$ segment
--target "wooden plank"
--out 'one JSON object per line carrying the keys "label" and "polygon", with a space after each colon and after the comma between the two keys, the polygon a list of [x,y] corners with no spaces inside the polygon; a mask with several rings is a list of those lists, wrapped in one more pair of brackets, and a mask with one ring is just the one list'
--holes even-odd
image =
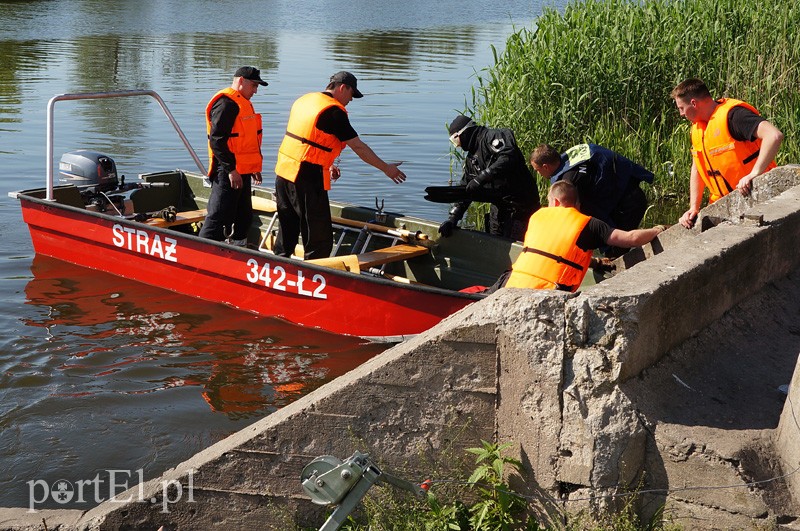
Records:
{"label": "wooden plank", "polygon": [[380,265],[405,260],[426,254],[430,251],[426,247],[401,244],[364,253],[357,255],[360,269],[365,270]]}
{"label": "wooden plank", "polygon": [[334,256],[334,257],[306,260],[306,262],[339,270],[348,271],[358,273],[360,272],[360,267],[358,255],[349,254],[351,255]]}
{"label": "wooden plank", "polygon": [[256,196],[251,196],[251,202],[253,210],[258,211],[269,213],[273,213],[277,211],[277,206],[274,200]]}
{"label": "wooden plank", "polygon": [[175,221],[170,221],[160,218],[151,218],[144,222],[149,225],[164,228],[201,221],[205,219],[207,213],[206,209],[197,210],[177,213]]}

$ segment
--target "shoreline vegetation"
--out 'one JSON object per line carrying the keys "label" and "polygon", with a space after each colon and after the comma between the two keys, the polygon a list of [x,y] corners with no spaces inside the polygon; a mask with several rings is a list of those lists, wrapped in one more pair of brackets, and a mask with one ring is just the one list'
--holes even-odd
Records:
{"label": "shoreline vegetation", "polygon": [[[675,223],[688,206],[690,157],[689,122],[680,116],[670,95],[672,88],[687,77],[703,78],[715,97],[735,97],[751,104],[786,135],[776,160],[779,165],[800,161],[796,136],[800,115],[800,7],[794,0],[776,0],[769,4],[752,0],[572,0],[561,10],[546,7],[530,28],[521,28],[510,36],[501,55],[493,48],[495,65],[477,73],[477,84],[471,91],[472,113],[483,126],[512,128],[525,157],[540,143],[549,143],[561,152],[578,143],[596,143],[617,151],[656,173],[653,186],[642,185],[651,204],[641,226]],[[547,183],[536,175],[542,197],[546,195]]]}

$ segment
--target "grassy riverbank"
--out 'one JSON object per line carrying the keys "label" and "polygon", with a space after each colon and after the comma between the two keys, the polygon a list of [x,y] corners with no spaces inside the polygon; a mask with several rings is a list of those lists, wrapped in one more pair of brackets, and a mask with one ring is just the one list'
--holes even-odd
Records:
{"label": "grassy riverbank", "polygon": [[[652,205],[642,224],[674,223],[688,204],[688,178],[690,166],[689,123],[679,115],[668,93],[678,82],[689,77],[701,77],[716,97],[729,96],[750,102],[786,135],[778,157],[779,164],[800,162],[800,148],[796,139],[800,120],[800,5],[793,0],[776,0],[768,4],[754,0],[642,0],[591,0],[569,3],[565,10],[546,9],[532,29],[522,28],[508,39],[504,53],[495,57],[495,65],[479,74],[471,105],[479,122],[486,125],[512,128],[526,157],[538,143],[549,143],[561,151],[577,143],[592,142],[614,149],[655,172],[655,184],[646,189]],[[539,179],[543,194],[546,185]]]}

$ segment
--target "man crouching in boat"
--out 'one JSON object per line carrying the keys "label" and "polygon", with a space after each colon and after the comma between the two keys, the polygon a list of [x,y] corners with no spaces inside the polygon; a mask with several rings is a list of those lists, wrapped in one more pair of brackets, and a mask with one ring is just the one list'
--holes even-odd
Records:
{"label": "man crouching in boat", "polygon": [[[452,187],[454,191],[463,189],[463,197],[459,198],[449,214],[448,219],[441,224],[438,231],[444,237],[451,236],[458,223],[467,211],[472,201],[487,202],[491,204],[486,231],[492,235],[521,240],[530,215],[540,207],[538,188],[510,129],[495,129],[479,125],[465,115],[458,115],[451,123],[449,129],[451,142],[466,152],[461,187]],[[435,190],[428,188],[429,195]]]}
{"label": "man crouching in boat", "polygon": [[523,251],[513,265],[504,287],[543,289],[556,289],[573,292],[579,288],[589,268],[594,250],[606,245],[628,248],[641,246],[651,241],[667,228],[662,225],[651,228],[626,231],[614,228],[599,219],[582,214],[578,209],[578,192],[575,186],[566,181],[558,181],[551,186],[548,196],[548,207],[540,209],[531,216],[525,237]]}
{"label": "man crouching in boat", "polygon": [[246,66],[238,69],[235,73],[231,87],[223,89],[212,97],[206,108],[206,121],[208,138],[209,168],[208,176],[213,184],[207,207],[207,214],[199,236],[222,242],[227,236],[231,243],[242,246],[246,245],[247,236],[252,220],[251,181],[261,185],[262,156],[261,152],[262,132],[262,116],[255,112],[250,100],[260,86],[268,86],[267,82],[263,81],[257,68]]}
{"label": "man crouching in boat", "polygon": [[328,193],[332,182],[339,178],[340,172],[334,162],[345,146],[349,146],[363,161],[381,171],[394,182],[399,184],[406,180],[406,176],[399,168],[400,163],[387,163],[377,156],[369,146],[361,140],[351,125],[345,107],[355,98],[364,97],[357,87],[357,79],[353,74],[343,71],[333,75],[324,91],[310,93],[300,97],[292,105],[284,139],[280,145],[275,171],[277,176],[275,185],[277,212],[280,225],[273,250],[278,256],[291,257],[302,234],[305,260],[330,257],[333,245],[333,233]]}

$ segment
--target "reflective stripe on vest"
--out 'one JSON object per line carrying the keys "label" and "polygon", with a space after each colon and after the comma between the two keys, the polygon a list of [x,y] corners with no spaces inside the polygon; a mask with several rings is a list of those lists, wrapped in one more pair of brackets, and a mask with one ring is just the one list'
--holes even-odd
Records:
{"label": "reflective stripe on vest", "polygon": [[330,189],[330,168],[346,144],[338,139],[335,135],[323,132],[316,127],[317,121],[322,112],[334,106],[338,107],[346,113],[345,107],[328,93],[314,92],[302,96],[296,100],[291,109],[285,135],[279,149],[275,172],[281,178],[294,182],[298,174],[301,162],[316,164],[322,166],[325,191]]}
{"label": "reflective stripe on vest", "polygon": [[[233,88],[229,87],[218,91],[208,103],[205,114],[207,130],[207,135],[210,141],[211,125],[210,115],[213,104],[221,97],[226,96],[236,103],[239,110],[227,142],[229,148],[236,158],[236,170],[241,174],[258,173],[262,171],[262,164],[263,158],[261,153],[262,131],[262,116],[255,112],[252,103]],[[213,177],[216,172],[217,164],[209,141],[208,147],[209,163],[208,170],[209,176]]]}
{"label": "reflective stripe on vest", "polygon": [[[709,201],[714,202],[734,190],[741,179],[750,173],[758,157],[762,139],[742,141],[736,140],[731,136],[728,126],[728,114],[734,107],[741,106],[759,114],[754,107],[740,100],[722,98],[708,122],[697,122],[691,126],[692,155],[694,163],[702,180],[709,189],[710,195]],[[773,169],[776,165],[773,160],[766,170]]]}
{"label": "reflective stripe on vest", "polygon": [[524,251],[514,263],[506,287],[514,287],[540,289],[560,289],[573,292],[577,290],[586,274],[592,255],[592,250],[584,251],[577,247],[577,240],[591,218],[582,214],[574,208],[560,207],[547,207],[540,209],[531,216],[524,241]]}

